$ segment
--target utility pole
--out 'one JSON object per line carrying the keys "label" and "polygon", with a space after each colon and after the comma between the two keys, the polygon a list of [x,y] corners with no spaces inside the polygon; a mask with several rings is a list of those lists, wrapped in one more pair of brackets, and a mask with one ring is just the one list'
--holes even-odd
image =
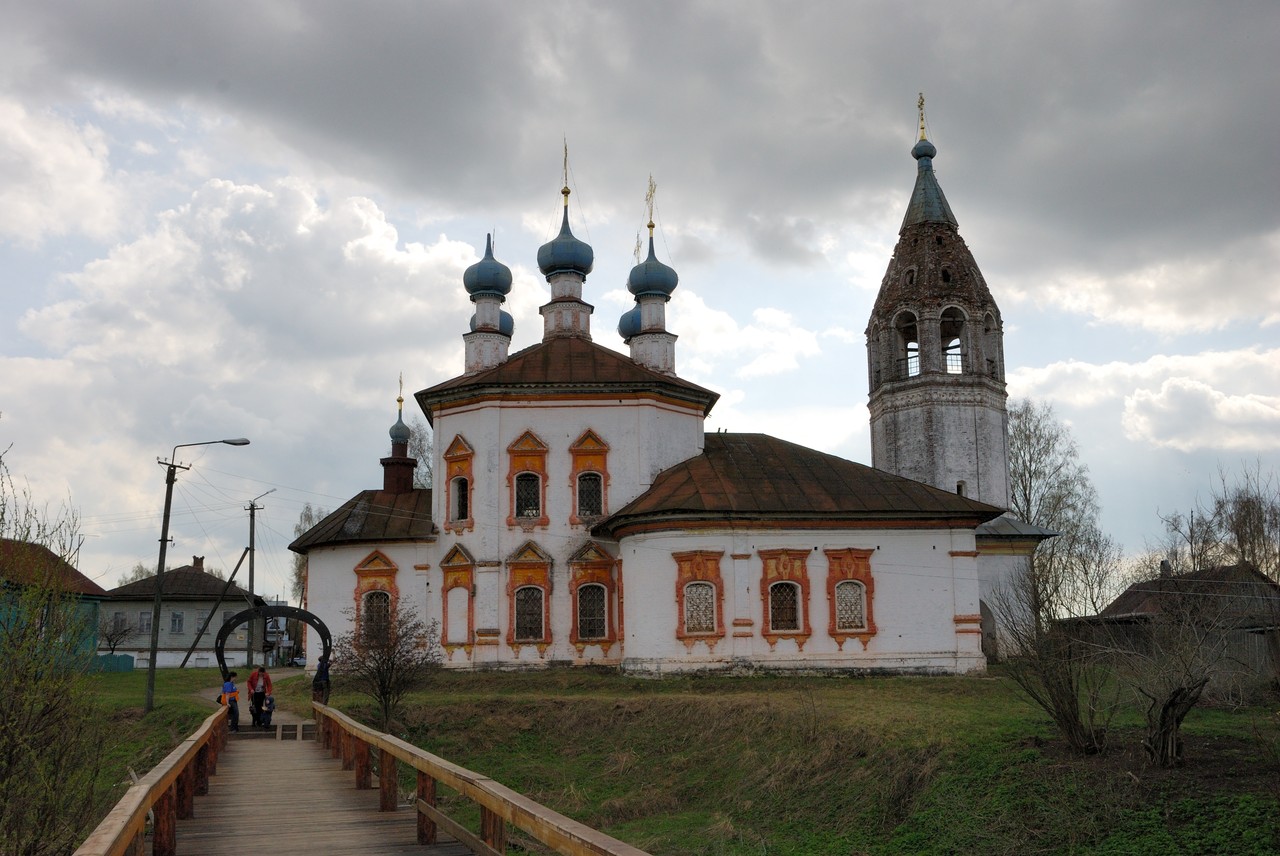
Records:
{"label": "utility pole", "polygon": [[[277,490],[273,487],[272,489],[254,498],[245,510],[249,511],[249,582],[250,608],[255,607],[254,571],[255,567],[255,537],[256,511],[264,507],[257,505],[257,500]],[[258,619],[254,618],[249,621],[247,637],[247,647],[246,670],[252,669],[255,647],[254,632]]]}

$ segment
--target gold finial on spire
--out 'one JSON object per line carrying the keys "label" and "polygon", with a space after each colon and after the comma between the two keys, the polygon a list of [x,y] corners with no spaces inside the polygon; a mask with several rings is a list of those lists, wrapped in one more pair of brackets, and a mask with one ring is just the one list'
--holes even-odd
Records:
{"label": "gold finial on spire", "polygon": [[403,372],[401,372],[399,376],[399,393],[397,398],[398,412],[402,413],[404,399],[403,398]]}
{"label": "gold finial on spire", "polygon": [[926,140],[925,119],[924,109],[925,101],[923,92],[919,92],[918,103],[917,103],[919,115],[919,140]]}
{"label": "gold finial on spire", "polygon": [[647,225],[650,238],[652,238],[655,226],[654,221],[654,200],[656,192],[656,184],[651,173],[648,182],[648,186],[645,198],[648,217],[648,221]]}
{"label": "gold finial on spire", "polygon": [[568,207],[568,202],[570,194],[570,189],[568,185],[568,159],[567,136],[564,138],[563,157],[563,182],[562,193],[564,200],[564,207]]}

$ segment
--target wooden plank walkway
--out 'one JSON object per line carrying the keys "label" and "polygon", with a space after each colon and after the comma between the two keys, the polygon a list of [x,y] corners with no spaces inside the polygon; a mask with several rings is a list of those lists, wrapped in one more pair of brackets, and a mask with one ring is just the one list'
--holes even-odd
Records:
{"label": "wooden plank walkway", "polygon": [[216,775],[209,780],[209,794],[195,798],[195,818],[177,821],[178,856],[246,856],[355,856],[462,856],[472,851],[442,834],[438,845],[424,846],[416,844],[416,812],[404,804],[396,812],[380,812],[376,779],[373,790],[356,790],[354,772],[341,770],[341,760],[335,759],[315,741],[241,740],[232,739],[218,761]]}

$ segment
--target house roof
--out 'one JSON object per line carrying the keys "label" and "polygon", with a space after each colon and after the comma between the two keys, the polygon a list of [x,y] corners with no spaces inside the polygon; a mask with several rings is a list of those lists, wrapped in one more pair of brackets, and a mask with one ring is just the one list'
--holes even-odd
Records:
{"label": "house roof", "polygon": [[718,400],[719,394],[682,379],[643,368],[629,357],[580,337],[559,337],[549,339],[518,352],[494,368],[457,377],[416,393],[415,397],[429,419],[433,419],[433,408],[474,399],[517,397],[524,399],[541,397],[592,396],[616,397],[620,394],[649,394],[676,400],[699,407],[705,416]]}
{"label": "house roof", "polygon": [[89,597],[103,597],[108,594],[103,588],[77,570],[72,565],[43,545],[12,539],[0,539],[0,579],[20,585],[51,585],[59,587],[66,592]]}
{"label": "house roof", "polygon": [[395,493],[379,490],[365,490],[353,497],[289,545],[289,549],[304,554],[317,547],[352,543],[434,539],[437,531],[431,517],[432,493],[431,489],[414,489],[406,492]]}
{"label": "house roof", "polygon": [[613,537],[634,529],[661,529],[693,525],[766,525],[832,527],[848,525],[903,526],[974,526],[1003,514],[1002,509],[866,466],[763,434],[707,433],[703,453],[659,473],[650,489],[597,526],[596,533]]}
{"label": "house roof", "polygon": [[1236,624],[1258,623],[1271,625],[1280,624],[1280,586],[1246,562],[1233,565],[1218,566],[1188,573],[1134,583],[1099,613],[1099,618],[1114,619],[1155,616],[1164,614],[1172,597],[1191,594],[1214,599],[1206,602],[1219,607],[1212,612],[1233,616]]}
{"label": "house roof", "polygon": [[[163,577],[161,596],[167,600],[216,600],[222,593],[227,581],[194,566],[188,565],[166,571]],[[155,597],[157,577],[153,575],[112,589],[106,594],[114,600],[151,599]],[[246,599],[249,595],[246,590],[233,583],[224,596],[228,599]]]}

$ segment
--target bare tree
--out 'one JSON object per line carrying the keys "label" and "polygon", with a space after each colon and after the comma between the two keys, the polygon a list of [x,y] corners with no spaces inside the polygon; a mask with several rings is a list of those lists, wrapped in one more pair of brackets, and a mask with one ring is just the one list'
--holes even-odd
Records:
{"label": "bare tree", "polygon": [[[301,603],[306,593],[307,571],[308,567],[306,555],[294,553],[291,580],[291,595],[293,600]],[[330,513],[317,506],[313,507],[310,503],[306,503],[301,511],[299,519],[293,530],[295,538],[300,537],[326,517]]]}
{"label": "bare tree", "polygon": [[431,488],[433,484],[433,436],[430,429],[421,417],[414,416],[409,424],[411,435],[409,443],[409,455],[415,458],[417,462],[414,474],[413,487],[418,488]]}
{"label": "bare tree", "polygon": [[109,653],[114,655],[118,646],[134,634],[137,630],[137,626],[122,617],[118,620],[114,617],[102,617],[99,622],[98,633],[99,642],[107,647]]}
{"label": "bare tree", "polygon": [[1078,634],[1069,620],[1097,612],[1110,599],[1121,558],[1120,548],[1098,527],[1096,494],[1069,430],[1047,405],[1023,400],[1010,407],[1009,449],[1012,511],[1023,520],[1061,534],[1041,543],[1022,571],[996,592],[992,605],[1001,634],[1000,643],[1012,679],[1052,720],[1074,751],[1084,754],[1099,752],[1105,745],[1106,733],[1119,699],[1104,648]]}
{"label": "bare tree", "polygon": [[424,624],[412,607],[402,606],[383,621],[360,620],[353,631],[338,638],[334,645],[332,660],[333,673],[357,692],[374,700],[379,710],[379,727],[385,730],[390,727],[399,705],[407,693],[425,686],[430,676],[443,663],[443,653],[440,646],[438,621]]}
{"label": "bare tree", "polygon": [[141,562],[137,562],[128,573],[121,575],[118,579],[118,585],[121,586],[144,579],[155,576],[156,572],[154,568],[150,568]]}

